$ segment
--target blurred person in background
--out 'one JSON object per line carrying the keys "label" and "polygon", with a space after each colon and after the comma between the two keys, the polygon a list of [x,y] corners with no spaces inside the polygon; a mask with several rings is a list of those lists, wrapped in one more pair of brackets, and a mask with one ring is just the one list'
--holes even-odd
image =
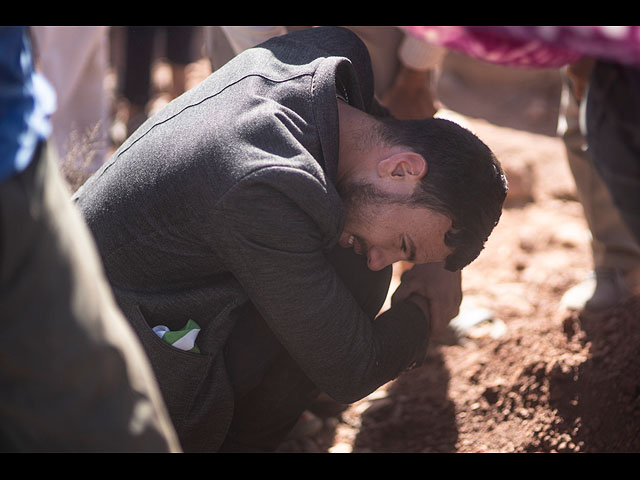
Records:
{"label": "blurred person in background", "polygon": [[591,233],[593,272],[581,282],[566,292],[562,299],[563,306],[571,310],[576,310],[588,314],[604,312],[614,307],[627,298],[639,284],[640,278],[636,278],[640,271],[640,243],[630,232],[612,198],[610,193],[589,156],[587,143],[580,126],[580,104],[585,96],[584,88],[573,85],[565,68],[562,92],[558,133],[565,145],[569,166],[574,178],[579,200],[583,207],[586,221]]}
{"label": "blurred person in background", "polygon": [[46,77],[55,90],[57,101],[57,107],[51,121],[53,128],[51,139],[55,145],[59,160],[59,165],[66,179],[74,189],[100,167],[106,158],[109,146],[110,102],[106,82],[109,71],[109,26],[32,26],[31,30],[33,39],[36,68]]}
{"label": "blurred person in background", "polygon": [[[124,43],[120,52],[123,57],[117,66],[118,77],[117,82],[117,101],[122,104],[122,111],[116,116],[116,124],[112,129],[115,143],[120,144],[151,115],[169,101],[183,93],[187,88],[186,70],[188,65],[196,60],[195,45],[199,27],[191,26],[128,26],[124,27],[114,27]],[[156,99],[152,75],[155,61],[160,58],[166,60],[169,66],[171,77],[166,99]]]}
{"label": "blurred person in background", "polygon": [[43,76],[34,70],[30,38],[26,27],[0,27],[0,246],[0,404],[0,450],[6,452],[178,452],[180,447],[147,358],[133,332],[115,303],[90,233],[70,199],[67,185],[59,173],[55,145],[49,140],[52,131],[51,116],[55,109],[55,93]]}

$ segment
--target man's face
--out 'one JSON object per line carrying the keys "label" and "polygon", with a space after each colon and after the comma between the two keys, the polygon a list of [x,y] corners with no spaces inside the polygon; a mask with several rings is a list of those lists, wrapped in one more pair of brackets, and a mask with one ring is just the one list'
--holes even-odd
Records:
{"label": "man's face", "polygon": [[444,238],[452,223],[448,217],[427,208],[410,206],[396,201],[391,201],[389,195],[369,185],[357,184],[341,189],[341,196],[345,205],[346,215],[345,225],[339,240],[340,247],[353,248],[355,253],[367,256],[369,269],[377,271],[397,261],[404,260],[419,264],[443,261],[453,251],[444,243]]}

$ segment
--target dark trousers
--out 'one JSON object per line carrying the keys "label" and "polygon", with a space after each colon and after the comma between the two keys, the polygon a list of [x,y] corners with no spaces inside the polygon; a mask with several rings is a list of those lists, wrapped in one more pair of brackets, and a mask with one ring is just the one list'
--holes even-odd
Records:
{"label": "dark trousers", "polygon": [[586,114],[587,138],[590,154],[600,175],[610,191],[614,202],[620,210],[623,219],[637,240],[640,241],[640,69],[606,62],[598,62],[591,77],[588,92]]}
{"label": "dark trousers", "polygon": [[163,54],[171,64],[186,65],[193,61],[192,46],[194,35],[194,27],[188,26],[129,26],[126,33],[126,55],[124,72],[122,80],[122,93],[133,105],[145,106],[151,97],[151,70],[154,58],[153,54],[158,41],[163,40]]}
{"label": "dark trousers", "polygon": [[48,148],[42,146],[26,170],[0,183],[0,451],[37,452],[178,451],[179,446],[146,356],[132,331],[116,305],[103,273],[98,255],[88,230],[69,198],[69,192],[57,169],[56,162]]}
{"label": "dark trousers", "polygon": [[[235,397],[234,414],[226,439],[221,448],[221,452],[273,451],[289,433],[304,410],[313,402],[320,392],[293,360],[274,336],[265,322],[252,305],[246,305],[244,313],[234,329],[228,342],[225,358]],[[373,319],[384,304],[392,273],[391,267],[378,272],[371,271],[367,268],[366,257],[355,255],[353,251],[336,247],[329,255],[329,260],[366,313]]]}

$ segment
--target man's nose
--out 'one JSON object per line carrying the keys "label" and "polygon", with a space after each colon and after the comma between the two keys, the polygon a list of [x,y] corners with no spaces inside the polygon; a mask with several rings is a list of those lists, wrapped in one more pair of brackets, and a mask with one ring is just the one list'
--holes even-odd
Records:
{"label": "man's nose", "polygon": [[367,260],[368,268],[373,271],[377,271],[381,270],[390,265],[396,261],[391,255],[386,252],[382,249],[375,247],[371,247],[367,253]]}

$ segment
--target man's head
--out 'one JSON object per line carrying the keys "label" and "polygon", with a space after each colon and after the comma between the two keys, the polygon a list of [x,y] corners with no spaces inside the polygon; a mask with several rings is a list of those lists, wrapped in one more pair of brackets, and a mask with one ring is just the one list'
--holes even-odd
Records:
{"label": "man's head", "polygon": [[453,271],[462,269],[477,257],[500,217],[507,189],[505,176],[496,158],[487,146],[469,131],[452,122],[442,119],[404,120],[376,119],[374,128],[367,130],[368,139],[359,139],[362,144],[376,145],[369,168],[343,177],[338,184],[338,190],[345,205],[346,214],[345,227],[339,243],[344,247],[353,247],[356,253],[367,255],[370,269],[378,270],[396,261],[405,260],[417,263],[444,262],[446,268]]}

